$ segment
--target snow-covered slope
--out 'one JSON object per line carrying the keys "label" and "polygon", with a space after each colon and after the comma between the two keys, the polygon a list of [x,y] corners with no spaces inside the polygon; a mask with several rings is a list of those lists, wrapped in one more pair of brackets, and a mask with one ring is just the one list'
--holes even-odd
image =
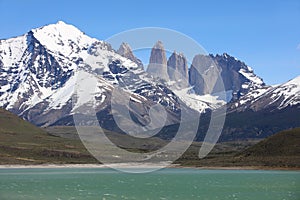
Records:
{"label": "snow-covered slope", "polygon": [[[0,95],[0,106],[13,110],[21,110],[28,109],[49,97],[57,91],[58,89],[63,87],[73,74],[77,66],[73,59],[78,59],[80,55],[79,53],[76,57],[68,57],[76,51],[74,50],[82,52],[87,48],[88,44],[83,44],[79,50],[70,43],[70,39],[64,37],[64,42],[60,42],[61,47],[57,47],[58,51],[53,50],[55,46],[52,41],[55,39],[55,35],[63,34],[61,32],[67,32],[70,25],[63,24],[60,21],[57,25],[57,29],[53,28],[55,25],[48,25],[54,29],[50,32],[41,31],[49,27],[44,27],[30,31],[24,35],[16,38],[5,40],[1,40],[0,47],[1,69],[0,78],[1,84]],[[82,33],[78,31],[78,35],[82,35]],[[37,36],[41,38],[41,41],[37,39]],[[58,31],[59,28],[65,31]],[[53,48],[50,50],[46,47]]]}
{"label": "snow-covered slope", "polygon": [[300,76],[299,76],[285,83],[277,85],[271,86],[265,86],[261,88],[253,90],[244,96],[238,101],[235,102],[230,105],[230,110],[236,110],[241,111],[249,109],[256,111],[264,109],[276,110],[280,110],[289,107],[295,106],[299,108],[300,104]]}
{"label": "snow-covered slope", "polygon": [[[112,122],[111,101],[113,90],[120,86],[127,94],[131,95],[127,108],[134,117],[136,123],[147,124],[151,121],[149,117],[149,110],[151,106],[157,103],[161,104],[167,111],[167,124],[177,123],[180,119],[180,113],[182,108],[192,111],[205,112],[212,109],[216,109],[229,102],[232,109],[242,110],[246,108],[259,109],[272,105],[278,109],[282,109],[289,106],[299,105],[299,77],[285,84],[274,86],[266,86],[260,77],[254,74],[253,70],[244,63],[226,54],[213,56],[196,55],[192,65],[187,74],[187,65],[180,66],[179,57],[168,63],[175,63],[177,68],[184,68],[184,73],[190,84],[189,88],[172,89],[173,85],[168,82],[153,77],[146,73],[137,58],[132,54],[129,45],[117,52],[106,42],[89,37],[72,25],[60,21],[53,24],[34,29],[21,36],[0,41],[0,107],[7,109],[36,124],[46,126],[54,124],[69,125],[73,123],[72,115],[77,111],[73,106],[74,88],[78,80],[78,76],[83,72],[93,77],[96,83],[95,90],[89,93],[85,93],[85,97],[77,100],[84,102],[92,96],[97,99],[97,103],[93,105],[98,115],[102,117],[100,121],[110,127]],[[204,78],[194,70],[198,67],[206,76],[206,81],[216,79],[207,75],[216,75],[215,72],[221,72],[221,76],[224,82],[225,93],[221,95],[208,93],[203,85]],[[212,63],[216,63],[217,67],[211,67]]]}
{"label": "snow-covered slope", "polygon": [[226,103],[227,103],[225,99],[220,99],[219,96],[215,95],[208,94],[202,95],[198,95],[194,93],[189,93],[190,89],[188,88],[186,89],[178,90],[174,90],[175,94],[179,97],[182,102],[183,102],[189,107],[193,109],[202,113],[204,113],[208,110],[216,109],[222,106],[226,105]]}
{"label": "snow-covered slope", "polygon": [[273,91],[271,97],[273,100],[273,102],[278,101],[278,96],[280,96],[283,98],[280,103],[279,108],[281,109],[286,107],[289,106],[299,105],[300,103],[300,76],[297,77],[291,80],[284,84],[280,85],[274,90]]}
{"label": "snow-covered slope", "polygon": [[131,101],[135,102],[135,107],[132,111],[136,116],[140,123],[147,123],[147,109],[152,105],[156,103],[162,104],[168,111],[170,115],[168,123],[176,122],[179,117],[179,106],[177,97],[174,93],[161,83],[156,81],[145,73],[142,68],[132,61],[115,52],[108,43],[87,36],[75,27],[60,21],[58,23],[45,26],[40,28],[34,29],[23,35],[15,38],[0,41],[0,106],[11,111],[36,124],[46,126],[55,123],[61,119],[70,115],[75,111],[72,107],[72,97],[78,73],[84,71],[96,77],[97,81],[97,89],[93,95],[100,99],[95,106],[98,111],[110,109],[110,100],[113,89],[116,86],[122,87],[127,93],[131,94]]}
{"label": "snow-covered slope", "polygon": [[71,25],[65,23],[59,20],[56,24],[51,24],[40,28],[34,29],[32,31],[36,39],[49,50],[57,55],[62,55],[66,58],[72,59],[74,57],[81,57],[86,54],[87,49],[91,44],[97,40],[89,37],[75,27]]}

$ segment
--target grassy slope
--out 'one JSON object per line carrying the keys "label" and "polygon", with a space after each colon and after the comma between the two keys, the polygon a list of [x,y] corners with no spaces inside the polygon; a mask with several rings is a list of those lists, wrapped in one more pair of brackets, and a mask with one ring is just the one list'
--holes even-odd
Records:
{"label": "grassy slope", "polygon": [[[51,163],[55,164],[68,163],[98,163],[87,151],[79,139],[75,127],[50,127],[46,129],[39,128],[23,120],[7,111],[0,109],[0,164],[36,164]],[[249,166],[284,167],[300,167],[300,128],[281,132],[270,137],[258,143],[255,141],[226,142],[217,144],[209,155],[203,159],[198,159],[198,153],[201,143],[195,142],[176,163],[186,166],[218,167]],[[134,139],[127,136],[106,131],[107,136],[116,144],[125,149],[132,151],[152,151],[160,148],[168,142],[155,138],[145,140],[139,139]]]}
{"label": "grassy slope", "polygon": [[[255,144],[254,140],[251,146],[251,143],[249,143],[248,148],[243,148],[246,147],[244,142],[241,143],[241,148],[234,149],[229,147],[234,144],[234,147],[238,147],[237,143],[232,143],[230,142],[218,144],[214,149],[208,156],[203,159],[198,159],[196,153],[199,149],[195,149],[190,148],[181,159],[180,158],[177,162],[183,165],[192,166],[204,166],[214,167],[218,166],[223,167],[249,166],[262,167],[277,167],[300,168],[300,128],[295,128],[295,129],[283,131],[278,133],[263,140]],[[226,149],[222,148],[218,150],[218,146],[224,147],[225,143],[230,146]]]}
{"label": "grassy slope", "polygon": [[68,140],[47,134],[44,130],[33,125],[23,120],[11,113],[0,108],[0,164],[31,164],[54,163],[84,163],[88,162],[95,163],[95,159],[91,157],[79,140],[69,139]]}
{"label": "grassy slope", "polygon": [[[55,164],[78,163],[99,163],[90,154],[79,139],[75,127],[59,126],[61,127],[50,127],[46,129],[39,128],[23,120],[11,113],[0,108],[0,164],[41,164],[48,163]],[[115,133],[109,131],[105,131],[106,135],[113,142],[122,148],[132,151],[139,151],[143,152],[148,151],[152,151],[160,148],[166,144],[166,142],[158,138],[153,138],[145,140],[136,138],[132,138],[128,136]],[[113,152],[104,152],[109,154],[113,154]]]}
{"label": "grassy slope", "polygon": [[5,110],[0,108],[0,133],[3,134],[18,134],[22,133],[26,134],[31,133],[43,133],[43,130],[25,121],[13,114]]}
{"label": "grassy slope", "polygon": [[244,162],[250,162],[254,164],[269,166],[293,167],[300,167],[300,128],[296,128],[294,129],[288,130],[280,132],[274,135],[269,137],[255,145],[245,150],[237,155],[240,160]]}
{"label": "grassy slope", "polygon": [[276,134],[264,140],[253,146],[241,153],[241,155],[248,156],[265,156],[263,157],[276,155],[277,156],[288,156],[299,155],[300,157],[300,128],[295,128],[295,129],[283,131]]}

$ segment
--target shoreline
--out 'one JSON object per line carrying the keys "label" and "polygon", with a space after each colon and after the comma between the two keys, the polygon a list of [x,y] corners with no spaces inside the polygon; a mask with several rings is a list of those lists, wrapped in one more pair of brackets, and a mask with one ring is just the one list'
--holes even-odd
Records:
{"label": "shoreline", "polygon": [[145,168],[143,169],[150,168],[180,168],[206,170],[272,170],[293,171],[300,171],[300,167],[290,168],[292,167],[278,167],[256,166],[234,166],[230,167],[210,166],[184,166],[176,164],[170,164],[166,167],[162,167],[161,165],[145,164],[136,164],[132,166],[134,164],[127,163],[124,163],[120,164],[112,164],[108,165],[98,164],[49,164],[27,165],[13,165],[15,164],[9,165],[0,165],[0,170],[3,169],[46,169],[75,168],[75,169],[84,168],[104,169],[107,168],[121,168],[119,169],[126,168],[131,169],[138,168]]}

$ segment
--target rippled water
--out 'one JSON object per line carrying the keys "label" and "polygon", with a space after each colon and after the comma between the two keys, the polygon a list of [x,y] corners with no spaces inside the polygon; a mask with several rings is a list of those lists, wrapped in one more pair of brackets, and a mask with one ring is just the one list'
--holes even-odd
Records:
{"label": "rippled water", "polygon": [[252,170],[208,170],[186,169],[165,169],[153,173],[141,174],[130,174],[119,172],[109,169],[74,169],[0,169],[0,200],[29,200],[33,199],[42,200],[88,199],[102,200],[115,199],[168,199],[172,200],[176,199],[183,200],[193,199],[210,200],[218,199],[243,200],[279,200],[300,199],[300,172],[294,171],[274,171]]}

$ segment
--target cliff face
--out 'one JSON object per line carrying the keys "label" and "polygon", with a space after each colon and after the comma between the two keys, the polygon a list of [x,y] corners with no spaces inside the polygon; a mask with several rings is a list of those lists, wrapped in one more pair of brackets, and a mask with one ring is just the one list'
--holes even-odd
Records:
{"label": "cliff face", "polygon": [[187,60],[183,54],[174,52],[169,58],[167,64],[168,68],[167,72],[168,70],[169,79],[172,81],[181,81],[183,85],[181,86],[188,86],[188,65]]}
{"label": "cliff face", "polygon": [[168,81],[169,79],[169,77],[167,67],[167,60],[165,50],[163,45],[161,41],[158,41],[153,47],[151,51],[150,59],[149,61],[149,65],[147,69],[147,72],[151,75],[157,78],[159,78]]}
{"label": "cliff face", "polygon": [[117,49],[117,53],[126,58],[127,58],[132,61],[136,63],[139,67],[143,68],[143,65],[141,60],[134,56],[134,55],[130,46],[129,45],[129,44],[123,42],[120,46],[118,50]]}
{"label": "cliff face", "polygon": [[214,93],[217,85],[218,78],[220,75],[220,69],[218,66],[210,56],[202,55],[196,55],[193,59],[191,67],[189,73],[189,83],[194,87],[194,91],[199,95],[208,94]]}
{"label": "cliff face", "polygon": [[225,53],[222,55],[196,55],[193,60],[192,64],[189,71],[189,81],[190,85],[194,86],[195,92],[200,95],[219,91],[218,85],[218,81],[217,76],[221,77],[223,82],[225,91],[231,91],[230,94],[232,94],[232,100],[236,100],[247,93],[252,90],[261,88],[265,85],[262,79],[256,75],[254,73],[252,69],[244,63],[229,55]]}

